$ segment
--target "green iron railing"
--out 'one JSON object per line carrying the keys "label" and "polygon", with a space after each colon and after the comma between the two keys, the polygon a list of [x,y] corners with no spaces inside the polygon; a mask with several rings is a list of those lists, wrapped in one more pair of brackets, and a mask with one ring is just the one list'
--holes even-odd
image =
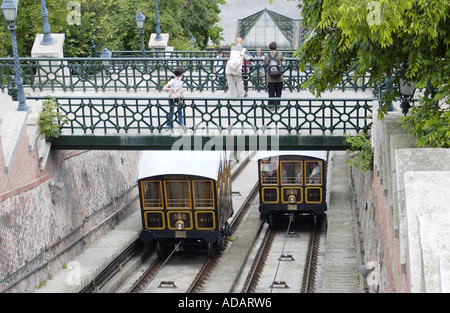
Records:
{"label": "green iron railing", "polygon": [[[191,149],[200,149],[213,146],[230,150],[263,150],[269,148],[279,150],[301,149],[338,150],[348,149],[349,145],[345,139],[346,135],[369,130],[371,126],[372,98],[360,99],[304,99],[282,98],[200,98],[186,97],[180,106],[171,106],[167,97],[136,98],[122,97],[81,97],[59,96],[55,98],[60,105],[59,112],[68,117],[68,123],[63,126],[61,136],[52,142],[52,149],[105,149],[120,150],[161,149],[170,150],[181,145]],[[279,106],[272,108],[266,104],[272,100],[280,100]],[[30,96],[29,100],[43,100],[48,98]]]}
{"label": "green iron railing", "polygon": [[[222,62],[219,67],[225,67],[227,59],[211,57],[203,58],[178,58],[174,57],[166,58],[145,58],[131,57],[124,58],[21,58],[20,62],[25,88],[30,88],[34,91],[50,90],[79,91],[117,91],[160,90],[173,74],[175,67],[181,67],[185,70],[184,79],[184,85],[187,90],[196,91],[208,91],[227,90],[225,78],[216,75],[214,70],[216,61]],[[285,58],[286,62],[283,66],[285,80],[283,86],[284,90],[295,91],[302,91],[302,84],[313,75],[313,70],[309,68],[302,72],[299,71],[299,62],[297,58]],[[247,90],[265,91],[267,87],[265,80],[264,66],[262,60],[254,59],[254,63],[244,67],[244,85]],[[352,72],[348,72],[343,81],[334,88],[338,90],[346,90],[363,91],[369,88],[369,76],[355,77]],[[14,72],[11,60],[7,58],[0,58],[0,89],[8,88]]]}
{"label": "green iron railing", "polygon": [[[201,51],[185,51],[181,50],[173,51],[167,51],[149,50],[144,52],[147,57],[158,58],[164,58],[168,57],[173,58],[212,58],[217,57],[218,50],[222,50],[224,53],[224,57],[228,57],[230,50],[229,46],[224,48],[217,48],[213,50]],[[125,51],[111,51],[111,58],[123,58],[133,57],[142,58],[142,50]],[[278,49],[283,53],[284,57],[293,57],[295,50],[282,50]],[[102,51],[94,51],[90,57],[100,57]],[[262,50],[262,55],[269,53],[269,50]],[[256,55],[256,51],[250,50],[249,51],[252,55]]]}
{"label": "green iron railing", "polygon": [[[68,123],[63,126],[61,135],[93,134],[97,135],[122,134],[168,134],[166,130],[178,129],[187,134],[207,133],[212,134],[254,134],[265,133],[315,135],[340,135],[365,131],[371,127],[372,101],[377,100],[372,98],[358,99],[316,99],[272,98],[197,98],[188,97],[184,98],[180,106],[171,106],[167,97],[154,97],[150,98],[142,97],[94,97],[56,96],[56,100],[60,106],[59,111],[68,118]],[[278,106],[272,107],[267,105],[269,100],[281,100]],[[47,98],[30,96],[30,100],[42,100]],[[176,117],[182,117],[182,124]]]}

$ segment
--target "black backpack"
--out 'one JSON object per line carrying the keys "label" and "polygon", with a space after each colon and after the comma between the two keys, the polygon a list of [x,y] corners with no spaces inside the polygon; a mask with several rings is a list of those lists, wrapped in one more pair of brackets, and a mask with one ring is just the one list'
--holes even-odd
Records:
{"label": "black backpack", "polygon": [[270,54],[269,55],[269,60],[267,70],[268,75],[273,78],[277,78],[281,76],[282,74],[281,64],[278,58],[277,59],[278,52],[276,52],[273,58]]}

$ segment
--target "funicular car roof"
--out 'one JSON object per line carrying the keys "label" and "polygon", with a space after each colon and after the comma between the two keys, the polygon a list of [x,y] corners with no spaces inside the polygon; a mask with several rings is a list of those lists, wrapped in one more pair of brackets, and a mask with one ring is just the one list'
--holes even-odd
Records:
{"label": "funicular car roof", "polygon": [[325,161],[326,161],[327,157],[327,151],[305,151],[307,150],[302,151],[293,150],[291,151],[258,151],[257,154],[257,158],[258,160],[270,158],[279,156],[284,155],[291,155],[304,156],[321,159]]}
{"label": "funicular car roof", "polygon": [[194,175],[216,180],[218,176],[219,168],[220,163],[224,161],[225,155],[225,151],[212,151],[168,150],[161,151],[157,150],[152,150],[148,151],[142,151],[136,180],[161,175]]}

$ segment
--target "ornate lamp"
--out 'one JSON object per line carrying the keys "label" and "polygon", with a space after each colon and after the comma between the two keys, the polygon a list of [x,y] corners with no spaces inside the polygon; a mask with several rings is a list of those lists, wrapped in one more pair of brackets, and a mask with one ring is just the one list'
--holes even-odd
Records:
{"label": "ornate lamp", "polygon": [[1,9],[3,13],[3,15],[5,19],[8,24],[13,23],[15,24],[17,16],[18,0],[4,0],[1,6]]}
{"label": "ornate lamp", "polygon": [[141,46],[143,57],[145,57],[145,51],[144,36],[143,38],[144,31],[145,15],[143,14],[139,11],[135,19],[137,27],[140,33],[141,39]]}
{"label": "ornate lamp", "polygon": [[402,108],[402,112],[403,112],[405,116],[411,107],[412,98],[413,98],[415,91],[415,83],[411,81],[407,81],[403,78],[399,78],[399,88],[400,100],[401,102],[400,107]]}
{"label": "ornate lamp", "polygon": [[16,111],[25,111],[30,112],[31,110],[26,103],[26,98],[23,87],[23,80],[19,61],[17,45],[15,30],[16,28],[16,23],[18,4],[18,0],[3,0],[1,7],[2,12],[4,17],[8,24],[8,29],[11,33],[11,37],[13,53],[15,71],[15,75],[17,90],[17,100],[19,101],[19,105]]}

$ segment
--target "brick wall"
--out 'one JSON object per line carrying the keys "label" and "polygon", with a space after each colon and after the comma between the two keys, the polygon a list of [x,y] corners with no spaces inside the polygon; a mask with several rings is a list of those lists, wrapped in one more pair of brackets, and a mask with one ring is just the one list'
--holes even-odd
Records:
{"label": "brick wall", "polygon": [[376,261],[380,263],[380,270],[377,279],[377,289],[372,286],[367,278],[360,276],[360,290],[363,291],[366,287],[368,292],[391,293],[399,293],[410,292],[409,276],[407,274],[404,266],[402,266],[400,258],[400,250],[398,234],[395,229],[393,212],[386,196],[386,191],[382,184],[382,180],[377,174],[377,172],[370,171],[363,173],[352,167],[352,178],[354,182],[354,191],[356,195],[356,202],[353,209],[357,212],[356,221],[360,226],[362,243],[359,247],[358,253],[363,252],[363,265],[371,261]]}
{"label": "brick wall", "polygon": [[33,188],[47,179],[47,175],[45,171],[41,173],[38,166],[38,156],[36,146],[30,152],[30,147],[28,143],[26,128],[23,128],[21,132],[13,159],[9,168],[7,169],[5,165],[5,161],[3,153],[3,149],[1,149],[0,163],[0,201],[10,197],[14,194],[22,192],[28,189]]}
{"label": "brick wall", "polygon": [[380,260],[382,260],[381,270],[381,274],[383,278],[383,284],[379,290],[385,292],[410,292],[408,275],[406,275],[406,268],[401,264],[400,253],[400,248],[398,232],[395,230],[393,210],[393,206],[388,202],[387,195],[387,191],[382,184],[383,180],[375,171],[371,185],[374,196],[374,203],[379,231],[381,237],[382,253]]}

